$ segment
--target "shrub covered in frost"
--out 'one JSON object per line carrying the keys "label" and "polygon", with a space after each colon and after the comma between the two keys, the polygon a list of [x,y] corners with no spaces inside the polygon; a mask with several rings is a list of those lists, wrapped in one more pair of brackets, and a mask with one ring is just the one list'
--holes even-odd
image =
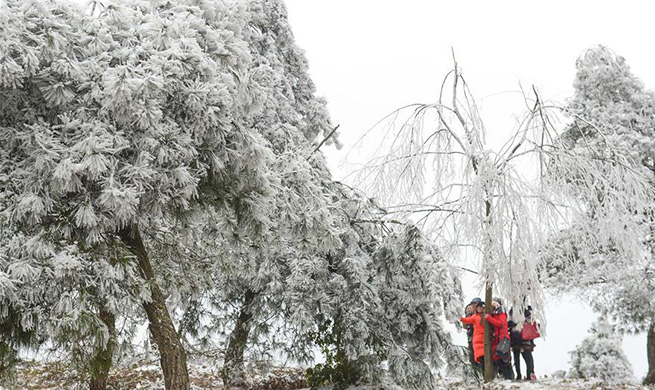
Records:
{"label": "shrub covered in frost", "polygon": [[614,328],[606,319],[601,317],[590,329],[591,334],[578,345],[575,350],[569,352],[572,354],[570,376],[576,378],[596,378],[610,382],[632,382],[634,378],[632,367],[621,347],[622,339],[621,335],[616,332]]}

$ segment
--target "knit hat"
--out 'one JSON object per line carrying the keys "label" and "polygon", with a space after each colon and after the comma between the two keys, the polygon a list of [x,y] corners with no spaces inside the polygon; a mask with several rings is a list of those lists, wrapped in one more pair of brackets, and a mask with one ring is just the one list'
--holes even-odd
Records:
{"label": "knit hat", "polygon": [[494,308],[498,308],[498,307],[502,306],[502,300],[500,298],[496,297],[495,296],[492,300],[492,305]]}
{"label": "knit hat", "polygon": [[533,307],[529,306],[528,307],[524,312],[524,316],[526,319],[530,319],[532,315],[532,308]]}

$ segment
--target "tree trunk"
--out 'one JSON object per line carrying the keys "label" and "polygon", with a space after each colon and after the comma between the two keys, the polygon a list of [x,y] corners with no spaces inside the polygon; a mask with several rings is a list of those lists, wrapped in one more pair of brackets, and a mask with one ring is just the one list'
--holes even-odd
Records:
{"label": "tree trunk", "polygon": [[652,319],[649,328],[647,335],[647,348],[648,368],[648,372],[643,382],[644,385],[650,385],[655,384],[655,319]]}
{"label": "tree trunk", "polygon": [[[485,382],[489,382],[493,380],[495,376],[495,368],[494,370],[492,355],[493,351],[491,350],[492,346],[491,337],[492,337],[493,329],[490,323],[484,320],[485,331],[484,336],[484,378]],[[492,290],[492,282],[486,282],[485,301],[485,314],[491,314]]]}
{"label": "tree trunk", "polygon": [[143,277],[149,282],[151,293],[151,301],[142,303],[149,321],[149,329],[153,339],[159,348],[160,360],[166,390],[189,390],[190,386],[186,360],[186,354],[183,346],[176,332],[174,325],[167,309],[163,294],[158,285],[145,247],[137,226],[133,225],[120,230],[119,235],[123,243],[135,254]]}
{"label": "tree trunk", "polygon": [[91,362],[91,377],[89,384],[89,390],[106,390],[107,386],[107,382],[112,363],[113,354],[116,343],[115,316],[103,307],[101,307],[99,313],[99,317],[103,323],[107,326],[109,333],[109,339],[106,346],[103,350],[97,351]]}
{"label": "tree trunk", "polygon": [[[491,342],[493,329],[490,323],[484,321],[485,332],[484,333],[484,382],[491,382],[495,376],[495,371],[492,358],[492,346]],[[488,193],[485,188],[486,199],[485,202],[485,219],[483,227],[483,233],[485,236],[484,257],[483,262],[488,265],[492,260],[491,250],[493,243],[490,230],[492,209],[492,205],[489,199]],[[492,300],[492,281],[487,279],[485,287],[485,314],[491,314],[492,310],[491,304]]]}
{"label": "tree trunk", "polygon": [[251,306],[256,296],[256,294],[250,289],[245,292],[244,301],[240,313],[233,330],[230,335],[229,340],[224,359],[224,365],[221,371],[221,376],[226,389],[239,386],[244,382],[243,372],[244,354],[248,338],[252,325],[252,317]]}

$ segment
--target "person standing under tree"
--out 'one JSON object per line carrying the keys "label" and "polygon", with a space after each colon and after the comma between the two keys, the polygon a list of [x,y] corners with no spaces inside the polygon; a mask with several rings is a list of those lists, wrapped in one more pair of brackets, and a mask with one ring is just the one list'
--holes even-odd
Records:
{"label": "person standing under tree", "polygon": [[507,315],[502,306],[502,302],[500,298],[495,297],[492,301],[493,310],[491,314],[487,314],[485,318],[493,328],[492,341],[492,358],[497,371],[502,375],[504,379],[513,379],[513,373],[510,362],[511,358],[509,351],[501,356],[495,353],[499,343],[500,343],[503,338],[507,338],[509,342]]}
{"label": "person standing under tree", "polygon": [[470,316],[462,317],[461,322],[465,325],[469,325],[473,327],[472,338],[473,362],[474,367],[478,369],[482,367],[480,363],[484,356],[484,303],[480,298],[480,302],[472,303],[470,304],[475,308],[475,312]]}
{"label": "person standing under tree", "polygon": [[535,347],[534,339],[541,337],[538,330],[539,326],[533,319],[532,312],[532,307],[528,306],[524,313],[525,321],[521,331],[521,336],[523,340],[522,355],[526,363],[526,379],[530,379],[532,381],[536,381],[536,376],[534,372],[534,366],[533,351]]}
{"label": "person standing under tree", "polygon": [[[473,337],[474,329],[472,324],[464,325],[467,332],[467,336],[469,357],[469,361],[474,367],[477,365],[475,361],[475,356],[473,348]],[[475,314],[476,307],[483,301],[478,297],[472,299],[471,303],[468,304],[465,309],[465,317],[469,317]]]}
{"label": "person standing under tree", "polygon": [[[536,376],[534,373],[534,362],[532,353],[535,347],[534,338],[539,337],[539,333],[533,331],[537,330],[537,324],[532,321],[532,308],[528,305],[528,309],[524,311],[525,322],[522,326],[512,320],[508,321],[508,326],[510,330],[510,337],[517,380],[523,379],[521,372],[520,355],[526,363],[526,374],[525,379],[536,380]],[[510,310],[510,317],[512,317],[512,310]]]}
{"label": "person standing under tree", "polygon": [[510,336],[511,347],[513,356],[513,360],[515,372],[516,373],[515,378],[517,380],[522,380],[520,357],[522,346],[523,341],[521,337],[521,327],[518,326],[517,322],[514,321],[513,316],[513,309],[510,309],[509,316],[510,314],[510,320],[508,320],[508,328]]}

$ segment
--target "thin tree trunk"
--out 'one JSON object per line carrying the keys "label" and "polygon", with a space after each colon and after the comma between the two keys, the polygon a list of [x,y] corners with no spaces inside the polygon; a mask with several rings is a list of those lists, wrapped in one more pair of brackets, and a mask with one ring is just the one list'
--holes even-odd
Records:
{"label": "thin tree trunk", "polygon": [[[493,329],[490,323],[485,320],[484,323],[485,328],[484,339],[484,378],[485,382],[490,382],[494,379],[495,373],[492,356],[492,345],[491,340]],[[492,290],[492,282],[486,282],[485,301],[485,314],[491,314]]]}
{"label": "thin tree trunk", "polygon": [[644,385],[650,385],[655,384],[655,318],[651,322],[647,335],[647,348],[648,368],[649,366],[648,373],[643,382]]}
{"label": "thin tree trunk", "polygon": [[103,307],[101,307],[99,313],[99,317],[103,323],[107,326],[109,333],[109,339],[106,346],[103,350],[97,351],[91,362],[91,373],[92,377],[89,383],[89,390],[106,390],[107,386],[107,382],[112,363],[113,354],[116,343],[115,316]]}
{"label": "thin tree trunk", "polygon": [[240,386],[243,382],[244,358],[244,354],[248,338],[252,325],[252,317],[251,306],[256,296],[255,292],[249,289],[245,292],[244,301],[242,307],[234,328],[230,335],[229,340],[224,359],[224,364],[221,374],[226,390],[235,386]]}
{"label": "thin tree trunk", "polygon": [[186,360],[186,354],[183,346],[176,332],[174,325],[167,309],[163,293],[156,282],[154,273],[137,225],[122,229],[119,234],[122,241],[137,257],[137,261],[143,277],[149,282],[151,293],[151,301],[142,303],[149,321],[149,329],[153,339],[159,348],[160,360],[166,390],[189,390],[190,386]]}
{"label": "thin tree trunk", "polygon": [[[485,333],[484,342],[484,382],[491,382],[494,378],[495,371],[492,358],[492,348],[491,339],[493,330],[491,324],[484,320]],[[487,196],[487,200],[485,200],[485,219],[483,227],[483,234],[485,235],[484,260],[483,258],[484,263],[488,264],[492,261],[491,254],[492,240],[490,236],[490,231],[492,207],[491,203],[488,199],[488,194],[486,190]],[[485,287],[485,314],[491,314],[492,309],[491,305],[492,299],[492,281],[487,279]]]}

